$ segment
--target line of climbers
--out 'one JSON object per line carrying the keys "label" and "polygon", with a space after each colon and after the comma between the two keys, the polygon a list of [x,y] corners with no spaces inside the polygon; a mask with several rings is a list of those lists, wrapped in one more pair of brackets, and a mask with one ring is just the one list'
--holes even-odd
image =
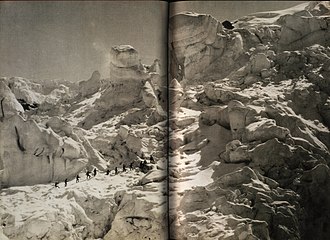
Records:
{"label": "line of climbers", "polygon": [[[143,160],[145,161],[140,161],[139,168],[139,169],[141,172],[145,172],[147,167],[147,160]],[[86,178],[87,180],[91,179],[91,171],[87,170],[86,173]],[[97,174],[97,171],[100,171],[95,168],[94,167],[93,174],[94,178]],[[122,172],[126,172],[126,166],[124,163],[122,166]],[[151,154],[150,159],[150,163],[155,163],[154,160],[153,156]],[[79,174],[77,174],[76,178],[76,182],[77,184],[80,180],[80,178]],[[64,187],[67,187],[68,180],[67,177],[64,181]],[[131,162],[129,166],[129,168],[132,172],[133,168],[133,162]],[[57,180],[55,183],[55,188],[59,188],[59,183]],[[119,174],[118,173],[118,169],[116,166],[114,170],[115,171],[115,175]],[[110,171],[108,168],[105,173],[106,175],[110,175]]]}

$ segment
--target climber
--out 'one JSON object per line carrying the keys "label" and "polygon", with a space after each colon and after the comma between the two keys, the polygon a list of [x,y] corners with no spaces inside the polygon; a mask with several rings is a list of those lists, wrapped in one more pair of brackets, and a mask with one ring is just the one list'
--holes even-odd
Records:
{"label": "climber", "polygon": [[95,167],[93,171],[93,176],[95,177],[97,173],[97,169]]}
{"label": "climber", "polygon": [[108,169],[107,168],[106,175],[109,175],[110,174],[110,170]]}
{"label": "climber", "polygon": [[80,178],[79,173],[76,177],[76,183],[78,183]]}
{"label": "climber", "polygon": [[115,167],[115,172],[116,176],[118,173],[118,169],[119,168]]}
{"label": "climber", "polygon": [[123,166],[123,172],[126,172],[126,167],[124,163]]}
{"label": "climber", "polygon": [[59,182],[55,182],[55,188],[59,188],[58,183],[59,185]]}
{"label": "climber", "polygon": [[130,165],[130,170],[133,170],[133,162],[131,162]]}
{"label": "climber", "polygon": [[147,164],[147,161],[145,159],[143,163],[146,167]]}
{"label": "climber", "polygon": [[65,185],[65,187],[67,187],[68,179],[65,179],[64,183]]}
{"label": "climber", "polygon": [[90,173],[92,172],[88,171],[86,173],[86,178],[87,180],[91,178]]}

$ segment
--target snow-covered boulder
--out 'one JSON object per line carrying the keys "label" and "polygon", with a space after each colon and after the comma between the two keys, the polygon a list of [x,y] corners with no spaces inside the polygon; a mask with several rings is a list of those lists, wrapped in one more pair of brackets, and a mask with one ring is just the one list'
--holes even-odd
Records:
{"label": "snow-covered boulder", "polygon": [[[208,239],[271,239],[271,233],[281,237],[289,238],[299,234],[299,227],[296,208],[297,206],[298,195],[289,190],[279,188],[277,183],[263,176],[248,167],[244,167],[219,178],[214,182],[204,187],[196,187],[185,192],[177,210],[178,216],[176,227],[177,231],[173,234],[176,239],[180,239],[184,236],[190,236],[195,238]],[[274,219],[278,224],[274,225],[271,232],[267,229]],[[287,231],[289,225],[295,232]],[[248,218],[250,218],[249,223],[244,222]]]}
{"label": "snow-covered boulder", "polygon": [[271,168],[276,167],[283,167],[286,161],[290,159],[290,156],[292,159],[293,153],[289,146],[281,142],[276,139],[272,139],[270,140],[269,140],[264,143],[258,145],[252,150],[250,155],[252,159],[253,166],[258,166],[261,170],[265,171],[269,171]]}
{"label": "snow-covered boulder", "polygon": [[[237,61],[243,54],[243,40],[241,35],[237,32],[227,34],[223,31],[220,23],[210,15],[187,12],[185,13],[180,13],[171,17],[169,26],[171,39],[171,46],[170,50],[171,58],[170,77],[180,79],[178,80],[186,79],[190,82],[198,82],[205,81],[205,78],[214,79],[216,73],[218,79],[226,76],[229,71],[228,67],[232,64],[237,64],[234,69],[249,59],[241,59]],[[208,73],[212,72],[213,77]]]}
{"label": "snow-covered boulder", "polygon": [[283,140],[289,136],[290,132],[288,129],[283,127],[277,126],[274,120],[267,119],[263,119],[260,121],[252,123],[247,126],[246,125],[245,131],[243,135],[243,139],[249,141],[255,141],[259,140],[263,142],[274,138],[279,138],[277,139]]}
{"label": "snow-covered boulder", "polygon": [[196,73],[203,69],[203,67],[211,62],[212,56],[213,48],[207,45],[214,43],[216,39],[216,34],[219,29],[221,29],[221,25],[216,19],[209,15],[201,14],[197,14],[188,12],[177,14],[170,18],[171,41],[175,58],[178,60],[180,67],[175,69],[176,73],[171,76],[173,78],[177,78],[181,81],[181,77],[176,75],[178,74],[190,80],[190,79],[194,78],[193,73]]}
{"label": "snow-covered boulder", "polygon": [[244,94],[239,91],[240,89],[232,87],[227,86],[220,83],[208,82],[210,83],[205,84],[205,87],[204,92],[205,90],[206,97],[215,102],[226,103],[228,103],[233,100],[237,100],[243,102],[243,103],[248,101],[250,97]]}
{"label": "snow-covered boulder", "polygon": [[105,170],[106,168],[106,163],[104,159],[100,153],[95,149],[94,149],[89,140],[85,137],[83,132],[78,128],[73,128],[68,122],[61,118],[57,117],[52,117],[46,122],[46,126],[51,128],[54,132],[62,136],[65,136],[73,140],[82,144],[87,154],[89,160],[88,163],[89,165],[93,165],[99,168],[100,169]]}
{"label": "snow-covered boulder", "polygon": [[0,181],[2,186],[27,185],[63,180],[67,178],[72,178],[85,167],[88,162],[87,153],[84,147],[79,143],[70,138],[62,138],[50,129],[46,129],[39,126],[32,120],[25,120],[17,114],[11,117],[4,119],[0,127],[0,150],[1,170]]}
{"label": "snow-covered boulder", "polygon": [[222,28],[218,21],[210,15],[192,13],[190,12],[185,13],[177,14],[170,19],[170,24],[172,32],[172,40],[174,44],[174,48],[175,46],[181,47],[195,43],[204,42],[208,44],[212,44],[215,40],[215,36],[218,30]]}
{"label": "snow-covered boulder", "polygon": [[73,127],[65,120],[64,119],[57,116],[55,117],[51,117],[51,118],[47,120],[46,124],[45,122],[46,127],[50,127],[54,132],[62,136],[67,136],[77,141],[79,140],[78,136],[74,134],[73,129]]}
{"label": "snow-covered boulder", "polygon": [[278,23],[282,25],[281,36],[278,42],[281,48],[281,49],[294,50],[305,47],[310,46],[316,43],[324,45],[329,45],[330,29],[329,25],[330,21],[330,16],[314,17],[308,17],[296,15],[285,15],[278,20]]}
{"label": "snow-covered boulder", "polygon": [[[39,239],[46,238],[50,240],[65,239],[95,239],[102,238],[107,232],[117,210],[117,207],[113,198],[98,196],[87,188],[82,190],[82,186],[71,186],[69,181],[69,186],[64,189],[55,189],[46,185],[38,185],[31,187],[16,187],[21,190],[12,191],[7,189],[9,196],[15,199],[14,203],[4,202],[4,207],[0,212],[0,221],[4,234],[10,239]],[[24,207],[11,209],[10,207],[20,201],[24,201]],[[20,196],[21,191],[24,191],[24,197]],[[7,239],[2,237],[0,232],[1,239]],[[15,217],[10,213],[15,213]]]}
{"label": "snow-covered boulder", "polygon": [[235,163],[248,162],[250,161],[249,150],[248,152],[248,147],[247,145],[243,145],[239,140],[233,140],[226,145],[226,151],[223,155],[224,159],[225,157],[225,162],[230,163]]}
{"label": "snow-covered boulder", "polygon": [[26,79],[19,77],[13,77],[8,80],[8,85],[14,94],[16,98],[17,99],[21,99],[30,104],[34,104],[35,103],[39,104],[44,100],[44,96],[40,93],[42,89],[40,85],[32,82],[27,79]]}
{"label": "snow-covered boulder", "polygon": [[[116,239],[138,240],[143,239],[158,239],[160,240],[167,239],[166,236],[165,212],[160,212],[156,210],[154,204],[143,199],[137,198],[136,194],[129,194],[121,191],[116,193],[115,198],[118,205],[118,211],[113,222],[110,230],[104,237],[105,240]],[[165,208],[160,208],[163,210]]]}
{"label": "snow-covered boulder", "polygon": [[267,57],[266,55],[262,53],[257,53],[259,54],[254,55],[251,60],[251,70],[249,70],[253,73],[259,73],[263,70],[266,70],[270,68],[271,66],[271,62]]}
{"label": "snow-covered boulder", "polygon": [[156,182],[161,182],[165,180],[167,176],[167,172],[163,170],[162,170],[155,169],[150,171],[139,180],[139,184],[141,185],[145,185],[149,183]]}
{"label": "snow-covered boulder", "polygon": [[219,124],[219,125],[229,129],[230,128],[230,124],[228,112],[228,108],[227,107],[219,106],[213,106],[209,107],[204,107],[203,112],[201,113],[199,121],[202,123],[203,123],[210,126],[216,123]]}
{"label": "snow-covered boulder", "polygon": [[24,111],[23,107],[22,106],[17,100],[15,96],[7,85],[8,84],[6,80],[4,79],[0,79],[0,104],[1,110],[0,115],[0,119],[3,119],[19,113],[23,113]]}

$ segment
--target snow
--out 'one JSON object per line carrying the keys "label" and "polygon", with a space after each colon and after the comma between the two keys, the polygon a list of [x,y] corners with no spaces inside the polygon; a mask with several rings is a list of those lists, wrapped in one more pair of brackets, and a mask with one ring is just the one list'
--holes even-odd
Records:
{"label": "snow", "polygon": [[[290,105],[294,101],[288,97],[294,90],[301,91],[303,96],[313,90],[313,84],[307,78],[287,79],[273,79],[271,73],[266,77],[260,72],[264,69],[274,68],[275,62],[268,61],[268,56],[262,54],[261,63],[267,62],[255,71],[247,73],[254,76],[257,82],[252,85],[246,84],[242,88],[235,85],[230,76],[235,76],[230,74],[228,78],[223,78],[217,83],[212,83],[210,96],[204,92],[209,99],[203,99],[203,94],[197,97],[202,101],[197,102],[196,89],[185,93],[180,85],[179,93],[188,95],[190,102],[184,106],[193,106],[197,109],[212,109],[212,105],[219,107],[228,107],[229,111],[219,111],[219,120],[211,126],[205,124],[204,129],[211,129],[209,135],[203,134],[203,130],[199,122],[201,112],[179,106],[183,97],[177,101],[178,110],[171,115],[170,119],[175,125],[171,131],[172,143],[177,141],[171,153],[169,165],[170,174],[170,210],[183,224],[187,224],[188,239],[195,239],[199,233],[214,231],[219,238],[234,235],[236,224],[229,227],[229,220],[235,218],[233,214],[221,213],[219,206],[225,208],[224,204],[207,206],[201,210],[190,212],[185,215],[177,209],[181,201],[194,190],[204,192],[204,188],[215,182],[216,178],[237,170],[241,165],[236,165],[226,162],[221,152],[232,139],[233,132],[238,128],[229,125],[233,123],[244,128],[244,140],[252,152],[266,140],[278,138],[283,146],[285,143],[293,154],[297,147],[287,138],[289,130],[276,124],[275,120],[267,116],[267,111],[290,117],[294,125],[297,119],[299,132],[304,138],[295,137],[296,140],[321,146],[323,150],[327,150],[327,146],[318,138],[317,133],[329,133],[329,129],[320,120],[304,118],[304,112],[295,113],[294,106]],[[166,169],[166,162],[164,157],[155,155],[158,161],[146,175],[137,169],[122,172],[121,168],[116,176],[113,171],[108,175],[100,170],[95,177],[87,180],[84,172],[80,173],[80,182],[76,183],[75,179],[69,181],[67,188],[62,181],[59,188],[55,187],[53,183],[19,187],[11,187],[0,191],[1,202],[0,211],[0,217],[8,213],[14,215],[14,224],[13,229],[17,230],[20,226],[28,225],[27,237],[32,238],[36,236],[40,238],[49,233],[50,224],[56,221],[66,223],[62,218],[69,218],[73,226],[79,221],[83,222],[82,228],[99,222],[89,215],[88,211],[103,211],[95,200],[101,200],[101,206],[106,208],[106,215],[117,214],[117,210],[109,209],[119,207],[115,204],[120,202],[122,196],[120,191],[131,194],[152,204],[150,212],[164,213],[164,207],[167,200]],[[144,122],[136,124],[121,125],[122,120],[129,122],[130,114],[140,110],[136,107],[96,124],[92,118],[90,130],[81,130],[77,127],[73,128],[89,139],[94,148],[115,149],[108,147],[114,142],[123,147],[116,149],[119,157],[103,154],[110,159],[109,166],[112,170],[114,166],[112,161],[118,160],[118,166],[122,160],[131,160],[129,153],[136,154],[134,161],[139,161],[145,156],[162,151],[158,147],[164,143],[155,137],[157,133],[162,136],[160,132],[151,130],[166,127],[166,121],[160,122],[150,127]],[[97,111],[95,108],[97,99],[104,97],[103,104],[107,107],[108,102],[107,95],[102,95],[106,91],[94,93],[91,97],[72,103],[72,112],[66,113],[63,117],[75,126]],[[112,62],[118,71],[113,75],[117,81],[133,76],[137,78],[141,78],[134,70],[126,76],[122,74],[120,67],[127,68],[140,64],[138,60],[138,56],[133,47],[127,45],[112,49],[116,53]],[[263,24],[269,26],[276,23],[279,18],[287,14],[292,14],[305,10],[309,3],[304,3],[295,7],[281,11],[263,12],[252,14],[247,17],[239,19],[239,24],[259,27]],[[249,121],[247,125],[247,116],[244,111],[244,119],[229,114],[231,103],[237,96],[242,98],[242,111],[252,107],[255,111],[249,111]],[[194,227],[194,223],[189,222],[188,218],[194,218],[194,213],[196,218],[201,217],[210,221],[215,227],[206,228],[201,224],[197,235],[188,229]],[[264,189],[268,192],[273,191],[268,181],[253,179],[248,185],[261,193]],[[199,42],[195,50],[201,46],[208,45],[216,34],[209,33],[205,35],[199,34],[194,41],[198,42],[201,36],[203,43]],[[281,133],[261,138],[264,128],[266,133],[275,128]],[[228,199],[224,202],[231,206],[235,200],[246,200],[234,191],[236,195],[234,200]],[[205,32],[205,26],[218,31],[216,27],[218,22],[200,27],[201,34]],[[188,20],[182,22],[190,27],[189,17],[207,16],[188,12]],[[193,69],[199,64],[197,60],[196,66],[184,69],[189,73],[194,73],[205,69]],[[130,93],[123,91],[123,104],[126,97],[136,90],[131,86]],[[69,156],[77,158],[75,154],[79,150],[68,140],[74,151]],[[220,134],[214,134],[212,126],[218,124]],[[177,31],[184,37],[188,37],[191,33],[189,29],[185,32]],[[217,101],[221,95],[228,95],[228,101]],[[236,202],[238,207],[245,204],[249,210],[251,204]],[[201,167],[201,159],[211,160]],[[316,75],[323,67],[318,67],[313,70]],[[266,51],[266,47],[260,46],[257,51]],[[103,223],[120,223],[106,219]],[[191,199],[199,204],[204,199]],[[206,155],[201,149],[206,146],[208,147]],[[254,175],[253,161],[249,166]],[[215,196],[216,201],[221,202],[221,196]],[[220,144],[213,139],[225,140]],[[228,36],[236,37],[232,33],[228,31]],[[202,51],[198,59],[204,59]],[[145,104],[150,107],[154,107],[153,103]],[[226,45],[231,46],[233,42],[228,41]],[[175,80],[174,85],[179,86],[179,82]],[[57,90],[55,96],[62,96]],[[81,201],[89,201],[86,206]],[[231,98],[230,93],[238,94]],[[247,54],[258,55],[252,51]],[[223,137],[228,132],[229,138]],[[193,27],[199,23],[198,18]],[[137,154],[140,149],[143,155]],[[189,58],[189,50],[185,53]],[[183,37],[180,41],[187,41]],[[315,93],[320,95],[321,90]],[[212,151],[220,149],[219,152]],[[215,100],[210,102],[205,100]],[[0,229],[0,239],[2,234]],[[197,105],[188,105],[193,103]]]}
{"label": "snow", "polygon": [[178,113],[177,116],[179,118],[187,116],[193,117],[197,117],[199,116],[201,112],[199,111],[194,110],[182,107]]}
{"label": "snow", "polygon": [[64,183],[60,183],[59,188],[55,188],[53,184],[39,184],[34,186],[14,187],[2,190],[0,194],[1,198],[1,211],[4,209],[11,214],[15,216],[15,226],[18,227],[24,224],[27,219],[32,217],[37,218],[42,215],[51,212],[70,210],[69,201],[72,205],[75,201],[74,198],[65,197],[68,193],[73,191],[78,195],[90,195],[100,199],[104,199],[113,198],[115,193],[118,191],[123,190],[129,193],[135,193],[140,198],[159,205],[164,204],[164,197],[162,193],[165,189],[165,183],[152,183],[145,187],[134,187],[140,177],[145,175],[137,170],[129,171],[123,173],[120,168],[118,175],[116,175],[112,172],[109,176],[102,172],[98,173],[94,178],[87,180],[84,173],[80,173],[80,182],[76,183],[75,179],[68,182],[68,186],[64,188]]}
{"label": "snow", "polygon": [[101,96],[101,92],[94,93],[91,97],[84,100],[79,103],[79,105],[80,107],[76,109],[67,116],[67,119],[71,125],[75,126],[79,124],[78,123],[85,119],[86,115],[87,115],[86,113],[94,107],[94,103],[96,99],[97,99]]}
{"label": "snow", "polygon": [[[170,196],[176,204],[171,204],[171,208],[175,209],[177,205],[180,201],[182,194],[186,191],[192,189],[197,186],[205,186],[213,182],[213,180],[211,177],[214,171],[211,165],[203,170],[201,166],[197,165],[201,158],[201,154],[200,151],[191,154],[187,154],[179,151],[174,153],[170,158],[169,163],[169,167],[175,171],[178,171],[180,176],[177,180],[173,178],[170,182],[171,183],[170,190],[171,188]],[[197,120],[202,111],[198,111],[182,107],[178,111],[175,116],[178,122],[179,120],[189,117],[193,117]],[[185,133],[194,131],[194,130],[198,129],[198,121],[197,121],[182,129],[183,130],[175,131],[172,133],[177,136],[183,136]]]}
{"label": "snow", "polygon": [[200,151],[193,154],[180,154],[170,158],[170,163],[169,168],[177,170],[180,172],[180,179],[174,179],[171,181],[170,190],[171,190],[170,195],[171,208],[173,211],[177,207],[180,202],[181,197],[185,191],[190,190],[198,186],[205,186],[213,182],[213,180],[211,177],[214,171],[211,166],[203,169],[198,164],[200,157]]}
{"label": "snow", "polygon": [[[283,10],[274,11],[262,12],[253,13],[248,15],[249,20],[247,22],[251,24],[252,25],[257,25],[261,24],[270,25],[275,24],[275,23],[280,17],[285,15],[289,15],[305,10],[305,9],[309,4],[310,3],[306,2],[290,8]],[[238,19],[241,20],[243,19]]]}

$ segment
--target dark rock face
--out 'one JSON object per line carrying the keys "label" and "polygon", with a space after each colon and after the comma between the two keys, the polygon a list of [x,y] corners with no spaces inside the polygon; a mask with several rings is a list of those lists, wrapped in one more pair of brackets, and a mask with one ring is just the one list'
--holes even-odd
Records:
{"label": "dark rock face", "polygon": [[329,167],[324,164],[319,164],[312,169],[303,173],[301,180],[301,184],[299,187],[297,192],[300,194],[302,201],[301,205],[305,207],[305,221],[303,222],[302,229],[304,229],[303,234],[303,239],[327,239],[329,235],[329,227],[328,227],[330,215],[329,213],[330,205],[330,199],[329,195],[330,187],[330,174]]}
{"label": "dark rock face", "polygon": [[222,26],[227,29],[231,29],[229,30],[234,29],[234,27],[230,21],[226,20],[222,22]]}
{"label": "dark rock face", "polygon": [[40,104],[35,103],[31,104],[27,103],[24,99],[18,99],[17,101],[21,104],[24,110],[26,111],[37,108],[39,105]]}

